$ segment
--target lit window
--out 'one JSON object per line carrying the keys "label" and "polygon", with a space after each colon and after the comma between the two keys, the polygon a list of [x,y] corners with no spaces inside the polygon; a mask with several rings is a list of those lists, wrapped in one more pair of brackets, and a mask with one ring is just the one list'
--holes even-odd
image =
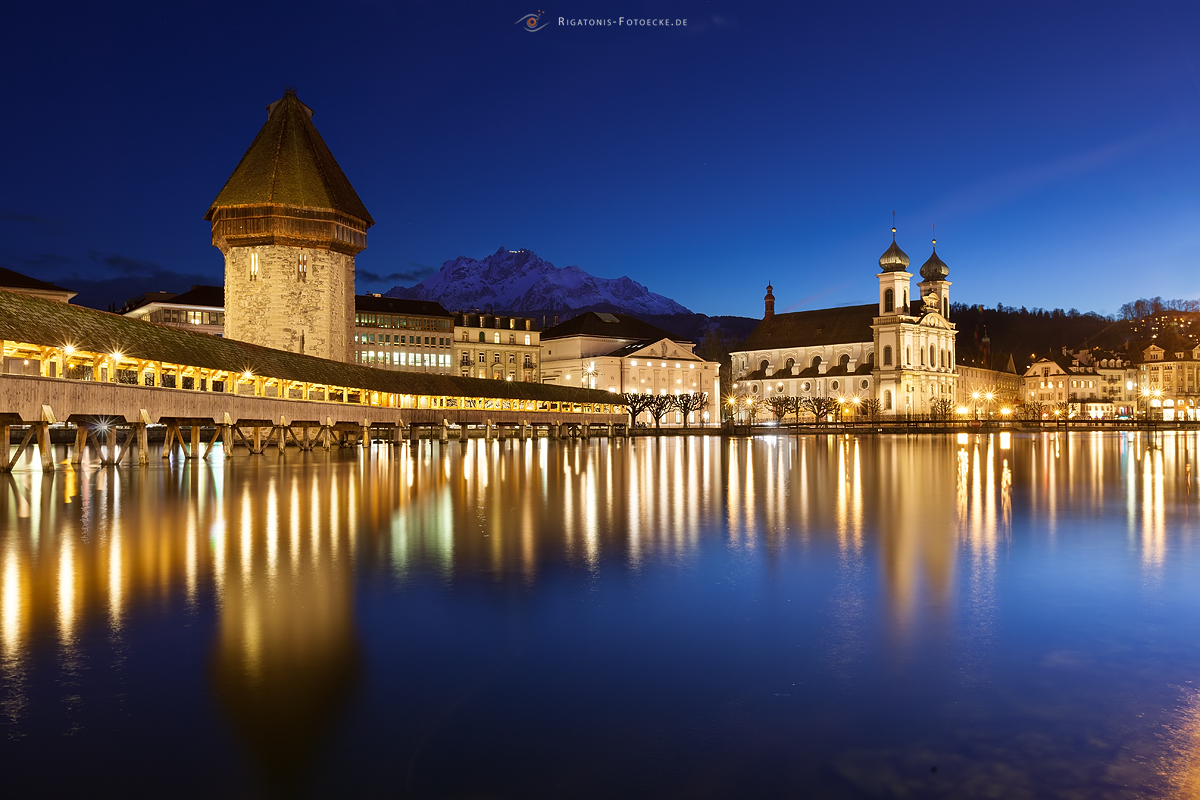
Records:
{"label": "lit window", "polygon": [[527,346],[531,345],[531,337],[529,334],[525,334],[524,339],[524,344]]}
{"label": "lit window", "polygon": [[307,277],[307,268],[308,264],[307,255],[303,252],[298,256],[297,273],[298,281],[305,282]]}
{"label": "lit window", "polygon": [[497,331],[497,333],[494,333],[493,339],[493,343],[496,344],[500,344],[500,335]]}
{"label": "lit window", "polygon": [[259,268],[259,261],[257,253],[250,253],[250,280],[253,281],[257,279]]}

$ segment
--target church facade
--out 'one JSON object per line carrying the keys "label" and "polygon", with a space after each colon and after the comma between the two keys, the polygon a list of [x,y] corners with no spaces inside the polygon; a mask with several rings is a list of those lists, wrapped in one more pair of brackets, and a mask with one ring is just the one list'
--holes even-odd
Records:
{"label": "church facade", "polygon": [[737,352],[732,353],[734,407],[769,403],[773,395],[816,396],[838,399],[846,409],[860,408],[866,399],[878,399],[882,415],[931,414],[943,399],[953,405],[957,372],[955,357],[955,325],[950,319],[948,268],[934,250],[920,270],[921,279],[914,296],[908,256],[897,245],[893,228],[893,241],[879,261],[877,302],[861,305],[775,315],[773,287],[768,284],[763,319]]}

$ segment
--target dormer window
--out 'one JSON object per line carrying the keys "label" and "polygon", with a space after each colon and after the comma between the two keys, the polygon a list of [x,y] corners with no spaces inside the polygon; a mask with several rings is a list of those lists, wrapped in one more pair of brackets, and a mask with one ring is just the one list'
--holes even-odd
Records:
{"label": "dormer window", "polygon": [[306,253],[302,253],[298,256],[297,267],[297,277],[299,282],[306,282],[308,262]]}
{"label": "dormer window", "polygon": [[253,281],[257,280],[259,269],[259,257],[257,253],[250,253],[250,280]]}

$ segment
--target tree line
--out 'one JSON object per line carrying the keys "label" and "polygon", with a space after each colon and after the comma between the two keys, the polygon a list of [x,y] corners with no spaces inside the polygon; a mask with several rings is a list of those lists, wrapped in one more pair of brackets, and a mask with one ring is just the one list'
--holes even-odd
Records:
{"label": "tree line", "polygon": [[648,412],[653,420],[656,430],[661,430],[661,419],[672,410],[681,412],[684,428],[688,427],[688,415],[693,412],[701,411],[707,404],[709,395],[705,392],[683,393],[675,395],[657,394],[623,393],[622,403],[628,408],[632,420],[636,421],[642,413]]}

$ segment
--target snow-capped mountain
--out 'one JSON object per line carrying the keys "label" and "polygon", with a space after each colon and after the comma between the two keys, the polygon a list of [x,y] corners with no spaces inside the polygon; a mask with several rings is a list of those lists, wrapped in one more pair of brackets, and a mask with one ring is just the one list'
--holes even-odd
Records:
{"label": "snow-capped mountain", "polygon": [[500,314],[538,315],[559,314],[568,317],[585,310],[605,310],[644,315],[691,314],[689,310],[673,300],[652,292],[628,277],[609,279],[592,276],[577,266],[557,267],[527,250],[512,251],[502,248],[482,260],[464,257],[445,262],[439,271],[412,287],[393,287],[386,296],[439,302],[450,311],[490,310]]}

